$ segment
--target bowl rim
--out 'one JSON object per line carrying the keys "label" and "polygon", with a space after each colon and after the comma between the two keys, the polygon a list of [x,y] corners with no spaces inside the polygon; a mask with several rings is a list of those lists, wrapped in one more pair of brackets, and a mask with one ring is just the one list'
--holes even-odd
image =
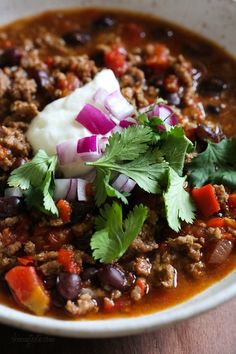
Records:
{"label": "bowl rim", "polygon": [[[170,307],[161,311],[154,312],[150,314],[133,317],[129,317],[113,318],[97,320],[62,320],[49,317],[36,316],[9,307],[4,305],[0,305],[0,323],[12,326],[22,330],[28,330],[32,332],[41,333],[50,336],[55,336],[77,338],[105,338],[127,336],[151,332],[160,328],[166,327],[196,316],[215,308],[236,296],[236,281],[224,288],[224,281],[236,275],[236,269],[235,269],[221,280],[213,284],[202,292],[197,294],[186,301],[182,302],[175,306]],[[187,306],[188,302],[197,299],[201,295],[220,284],[222,282],[222,289],[205,299]],[[168,316],[161,316],[166,313]]]}
{"label": "bowl rim", "polygon": [[[222,279],[216,282],[206,289],[187,300],[166,309],[148,314],[144,314],[136,317],[127,317],[113,318],[98,320],[63,320],[47,317],[41,317],[29,314],[0,303],[0,323],[18,328],[24,330],[28,330],[32,332],[41,333],[45,334],[49,336],[56,335],[54,336],[81,338],[104,338],[124,336],[150,332],[166,326],[175,324],[179,322],[201,314],[218,306],[228,301],[236,296],[236,281],[233,281],[236,276],[236,268]],[[207,290],[213,290],[206,298],[199,299]],[[215,293],[213,289],[218,286],[220,288]],[[216,40],[209,40],[218,45]],[[183,28],[190,29],[185,24]],[[227,279],[233,280],[227,284]],[[202,34],[203,37],[208,37]]]}

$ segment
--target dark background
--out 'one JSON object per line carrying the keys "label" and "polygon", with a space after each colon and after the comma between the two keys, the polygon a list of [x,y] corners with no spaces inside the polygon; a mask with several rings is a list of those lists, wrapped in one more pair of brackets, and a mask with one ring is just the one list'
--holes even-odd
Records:
{"label": "dark background", "polygon": [[110,339],[76,339],[62,338],[51,336],[46,336],[39,334],[35,334],[0,325],[0,354],[26,354],[30,353],[37,354],[112,354],[236,354],[236,299],[208,313],[171,327],[162,329],[150,334]]}

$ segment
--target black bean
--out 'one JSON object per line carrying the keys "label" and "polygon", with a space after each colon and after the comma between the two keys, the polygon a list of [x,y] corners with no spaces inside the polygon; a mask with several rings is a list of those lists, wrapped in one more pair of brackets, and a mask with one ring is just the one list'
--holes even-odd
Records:
{"label": "black bean", "polygon": [[227,89],[227,84],[222,79],[214,77],[209,77],[201,81],[198,87],[198,92],[203,96],[208,96],[212,97],[217,96],[221,93],[226,89]]}
{"label": "black bean", "polygon": [[8,48],[10,49],[6,49],[0,56],[0,68],[2,68],[6,66],[8,67],[17,66],[19,65],[22,57],[22,52],[17,48]]}
{"label": "black bean", "polygon": [[166,93],[164,96],[165,99],[167,100],[168,104],[177,106],[181,103],[181,99],[179,95],[176,93]]}
{"label": "black bean", "polygon": [[46,289],[49,290],[55,288],[56,284],[56,277],[49,277],[45,279],[44,280],[44,284]]}
{"label": "black bean", "polygon": [[76,298],[79,294],[81,290],[81,279],[79,275],[78,274],[63,272],[62,271],[57,278],[57,290],[60,295],[64,298],[68,300],[72,300]]}
{"label": "black bean", "polygon": [[219,114],[221,110],[220,106],[217,106],[210,104],[208,105],[207,105],[206,109],[209,114],[213,115],[217,115]]}
{"label": "black bean", "polygon": [[107,285],[112,287],[113,288],[118,289],[123,291],[126,286],[126,279],[124,273],[119,270],[119,269],[112,265],[105,265],[98,273],[99,280],[101,281],[103,285]]}
{"label": "black bean", "polygon": [[100,16],[94,21],[92,27],[96,30],[105,30],[110,28],[114,26],[116,22],[116,20],[111,16]]}
{"label": "black bean", "polygon": [[14,216],[16,216],[22,209],[23,203],[21,198],[15,197],[1,197],[0,200],[0,217],[3,218]]}
{"label": "black bean", "polygon": [[215,130],[205,125],[201,125],[199,124],[196,129],[195,134],[198,141],[203,142],[209,140],[216,143],[220,142],[224,137],[224,135],[220,127],[218,125]]}
{"label": "black bean", "polygon": [[86,281],[89,280],[93,279],[98,272],[98,271],[99,270],[94,267],[90,267],[86,269],[81,273],[81,276],[82,280]]}
{"label": "black bean", "polygon": [[91,38],[90,34],[85,31],[81,30],[73,30],[75,31],[68,32],[64,34],[62,38],[63,38],[66,43],[67,44],[73,46],[85,45],[86,44],[91,40]]}
{"label": "black bean", "polygon": [[48,74],[45,70],[40,70],[34,69],[32,72],[32,76],[35,80],[39,88],[42,89],[48,86],[50,82],[50,80]]}

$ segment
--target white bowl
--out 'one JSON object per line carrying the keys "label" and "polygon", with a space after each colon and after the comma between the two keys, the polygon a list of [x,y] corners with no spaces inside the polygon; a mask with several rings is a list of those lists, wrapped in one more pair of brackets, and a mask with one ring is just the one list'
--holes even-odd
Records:
{"label": "white bowl", "polygon": [[[236,21],[236,2],[232,0],[202,0],[198,1],[194,0],[145,0],[121,0],[117,1],[109,0],[103,0],[99,1],[93,0],[66,0],[56,0],[52,1],[44,0],[26,0],[22,1],[16,0],[1,0],[0,5],[0,23],[6,23],[20,17],[27,16],[50,9],[59,8],[85,6],[106,6],[144,12],[164,18],[198,32],[220,44],[233,54],[236,54],[236,43],[235,39]],[[88,321],[84,320],[78,321],[64,321],[51,318],[42,317],[38,317],[15,310],[0,304],[0,322],[21,328],[43,333],[71,337],[111,337],[134,334],[151,331],[164,326],[169,325],[199,314],[211,309],[224,302],[236,295],[236,271],[232,273],[200,294],[183,303],[165,310],[151,314],[138,317],[107,319],[108,320]]]}

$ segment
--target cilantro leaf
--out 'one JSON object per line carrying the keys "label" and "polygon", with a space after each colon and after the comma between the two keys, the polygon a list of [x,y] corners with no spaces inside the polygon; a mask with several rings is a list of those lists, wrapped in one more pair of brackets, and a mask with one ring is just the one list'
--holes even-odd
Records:
{"label": "cilantro leaf", "polygon": [[13,170],[8,180],[8,185],[12,187],[19,187],[23,190],[26,199],[26,203],[30,206],[34,207],[45,213],[49,213],[58,216],[58,211],[56,207],[52,197],[54,190],[55,186],[54,182],[55,176],[55,170],[57,162],[57,157],[55,156],[49,157],[44,150],[39,150],[32,160],[17,169]]}
{"label": "cilantro leaf", "polygon": [[198,187],[203,185],[209,182],[212,183],[222,183],[234,189],[236,188],[236,153],[235,155],[236,147],[236,137],[231,139],[225,139],[218,143],[213,143],[209,141],[208,144],[207,149],[194,158],[192,160],[186,167],[190,175],[189,182],[193,185]]}
{"label": "cilantro leaf", "polygon": [[176,232],[180,230],[181,226],[179,221],[185,221],[188,223],[192,223],[195,217],[194,213],[195,209],[194,205],[190,197],[189,192],[185,191],[184,186],[186,179],[186,177],[181,177],[171,168],[169,168],[168,175],[168,182],[167,191],[163,193],[166,212],[167,220],[170,227]]}
{"label": "cilantro leaf", "polygon": [[193,146],[192,142],[186,137],[182,128],[177,126],[173,128],[166,134],[166,136],[164,140],[163,138],[163,143],[161,147],[161,150],[166,160],[173,169],[181,176],[183,172],[184,161],[186,153],[186,152],[190,150]]}
{"label": "cilantro leaf", "polygon": [[[148,148],[148,143],[152,142],[153,135],[152,130],[148,127],[141,127],[138,125],[133,125],[123,130],[121,134],[117,133],[113,134],[109,139],[109,142],[106,148],[105,153],[102,158],[97,161],[96,165],[100,164],[104,165],[107,163],[111,163],[115,161],[130,161],[138,158],[141,154],[146,152]],[[93,163],[90,164],[93,165]]]}
{"label": "cilantro leaf", "polygon": [[98,168],[97,171],[95,182],[95,197],[96,203],[99,207],[100,206],[104,203],[107,197],[115,197],[121,200],[124,204],[128,204],[128,201],[126,197],[127,195],[126,193],[122,193],[120,192],[114,188],[109,184],[111,173],[109,170],[105,170]]}
{"label": "cilantro leaf", "polygon": [[12,171],[12,172],[8,181],[9,186],[14,187],[19,187],[24,190],[29,189],[30,185],[35,186],[37,186],[41,184],[47,171],[48,165],[47,160],[48,162],[48,157],[44,150],[39,150],[38,152],[31,161]]}
{"label": "cilantro leaf", "polygon": [[112,206],[106,204],[101,211],[101,215],[97,217],[96,224],[97,231],[92,236],[90,244],[93,251],[93,256],[95,260],[99,260],[104,263],[109,263],[121,257],[141,230],[143,224],[147,217],[147,208],[142,205],[137,206],[128,214],[127,218],[123,221],[122,208],[117,202],[113,202]]}

